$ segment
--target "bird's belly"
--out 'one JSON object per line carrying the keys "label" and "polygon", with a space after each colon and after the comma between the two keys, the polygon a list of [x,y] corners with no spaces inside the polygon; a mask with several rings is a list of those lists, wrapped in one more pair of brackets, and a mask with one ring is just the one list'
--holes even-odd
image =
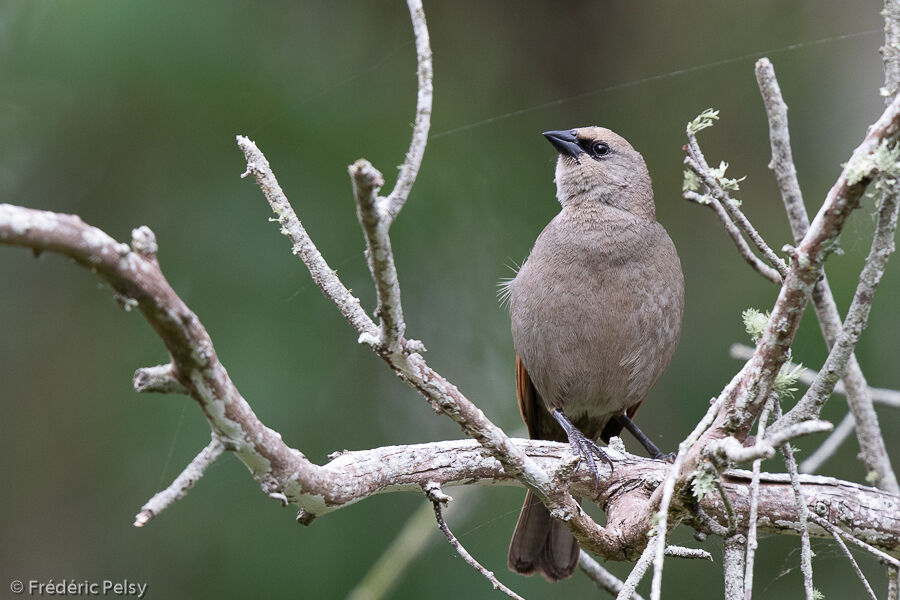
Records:
{"label": "bird's belly", "polygon": [[656,286],[645,279],[617,287],[606,285],[603,279],[589,278],[574,286],[569,281],[564,293],[558,293],[550,278],[545,278],[543,284],[551,283],[544,294],[528,294],[528,301],[514,303],[513,336],[516,349],[548,409],[560,408],[574,423],[583,415],[597,417],[620,414],[643,399],[668,364],[679,336],[681,315],[679,290]]}

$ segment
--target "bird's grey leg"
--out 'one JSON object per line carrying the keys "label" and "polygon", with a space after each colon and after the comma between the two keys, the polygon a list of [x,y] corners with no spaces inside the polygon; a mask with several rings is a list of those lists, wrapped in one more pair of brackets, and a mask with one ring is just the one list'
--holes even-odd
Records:
{"label": "bird's grey leg", "polygon": [[599,488],[599,470],[594,460],[595,456],[608,464],[611,470],[613,469],[613,463],[601,447],[585,435],[576,427],[571,422],[560,410],[554,409],[551,413],[553,417],[559,424],[565,432],[571,445],[577,454],[585,460],[591,473],[594,476],[595,490]]}
{"label": "bird's grey leg", "polygon": [[614,418],[638,440],[647,451],[653,459],[662,460],[669,460],[673,455],[664,453],[649,439],[627,415],[619,415]]}

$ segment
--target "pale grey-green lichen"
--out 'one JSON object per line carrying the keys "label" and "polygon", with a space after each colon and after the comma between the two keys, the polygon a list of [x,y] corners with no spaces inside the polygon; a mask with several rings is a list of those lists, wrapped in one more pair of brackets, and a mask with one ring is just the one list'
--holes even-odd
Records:
{"label": "pale grey-green lichen", "polygon": [[843,165],[845,178],[849,185],[856,185],[864,179],[870,176],[874,166],[871,155],[853,155],[849,161]]}
{"label": "pale grey-green lichen", "polygon": [[708,494],[715,490],[715,483],[718,476],[713,469],[707,465],[703,465],[695,471],[691,480],[691,487],[693,495],[698,501],[702,501]]}
{"label": "pale grey-green lichen", "polygon": [[802,364],[792,366],[787,363],[785,363],[776,376],[773,386],[774,391],[780,399],[787,398],[793,398],[794,394],[797,390],[795,386],[800,374],[803,370]]}
{"label": "pale grey-green lichen", "polygon": [[694,119],[688,123],[687,127],[688,133],[695,134],[702,130],[713,126],[714,122],[719,119],[719,111],[711,108],[708,108],[701,113]]}
{"label": "pale grey-green lichen", "polygon": [[724,176],[729,164],[722,160],[717,168],[710,168],[710,173],[716,180],[723,189],[733,191],[740,191],[739,183],[745,180],[746,176],[738,178],[728,178]]}
{"label": "pale grey-green lichen", "polygon": [[699,192],[701,185],[701,181],[694,171],[686,168],[683,173],[684,177],[682,189],[684,191],[692,191]]}
{"label": "pale grey-green lichen", "polygon": [[748,308],[741,313],[741,317],[746,331],[755,344],[763,334],[768,324],[770,316],[769,312],[763,313],[754,308]]}

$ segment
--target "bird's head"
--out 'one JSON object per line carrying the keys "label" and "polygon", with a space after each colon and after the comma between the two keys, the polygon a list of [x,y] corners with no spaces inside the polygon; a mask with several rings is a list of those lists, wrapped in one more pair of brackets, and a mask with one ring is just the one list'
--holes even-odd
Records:
{"label": "bird's head", "polygon": [[559,152],[555,174],[557,198],[563,207],[567,206],[605,204],[631,213],[642,218],[656,219],[650,176],[642,156],[626,140],[610,130],[600,127],[592,126],[566,130],[549,131],[542,133]]}

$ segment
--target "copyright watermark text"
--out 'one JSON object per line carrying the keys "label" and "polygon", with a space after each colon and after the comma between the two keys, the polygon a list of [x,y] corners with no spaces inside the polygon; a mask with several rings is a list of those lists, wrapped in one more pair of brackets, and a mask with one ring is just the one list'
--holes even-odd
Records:
{"label": "copyright watermark text", "polygon": [[38,580],[14,580],[10,582],[10,590],[17,595],[26,594],[30,596],[131,596],[143,599],[148,589],[148,584],[126,580],[86,580],[64,579],[57,581],[50,579],[46,581]]}

